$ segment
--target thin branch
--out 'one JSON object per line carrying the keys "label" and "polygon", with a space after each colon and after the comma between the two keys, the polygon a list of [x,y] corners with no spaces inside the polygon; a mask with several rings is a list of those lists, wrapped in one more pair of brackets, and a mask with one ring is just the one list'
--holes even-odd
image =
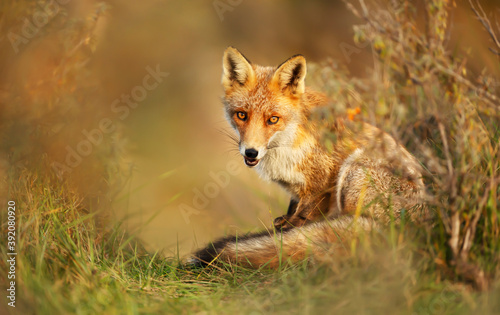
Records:
{"label": "thin branch", "polygon": [[[479,2],[480,1],[476,1],[477,7],[477,9],[472,0],[469,0],[470,5],[472,10],[492,39],[497,48],[500,49],[500,42],[497,37],[487,16]],[[492,48],[489,48],[490,51],[499,56],[500,56],[500,51],[498,51]]]}
{"label": "thin branch", "polygon": [[[495,95],[474,84],[463,76],[441,65],[440,63],[436,62],[435,65],[438,70],[449,75],[454,77],[458,81],[462,83],[480,95],[487,97],[483,99],[489,106],[496,109],[500,107],[500,99]],[[363,13],[361,13],[347,0],[342,0],[352,12],[357,16],[363,19],[371,26],[379,32],[388,35],[390,39],[397,43],[401,43],[401,39],[393,34],[387,32],[387,30],[376,21],[370,18],[369,12],[363,0],[359,0]],[[486,23],[487,28],[496,44],[500,50],[500,43],[492,30],[491,25],[480,5],[479,7],[483,15],[480,15],[479,11],[476,10],[471,0],[469,0],[474,11],[482,23]]]}
{"label": "thin branch", "polygon": [[451,76],[455,78],[456,80],[473,90],[477,92],[475,93],[482,94],[488,98],[482,100],[488,103],[491,107],[496,108],[500,107],[500,101],[498,97],[482,88],[478,87],[467,79],[461,75],[445,67],[438,63],[434,64],[438,70]]}

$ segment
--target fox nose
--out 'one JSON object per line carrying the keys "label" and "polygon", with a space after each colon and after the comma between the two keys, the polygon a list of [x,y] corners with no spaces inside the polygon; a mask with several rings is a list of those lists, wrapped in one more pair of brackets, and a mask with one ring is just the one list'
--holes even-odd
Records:
{"label": "fox nose", "polygon": [[252,148],[250,149],[246,149],[245,152],[245,156],[249,158],[256,158],[258,155],[258,151]]}

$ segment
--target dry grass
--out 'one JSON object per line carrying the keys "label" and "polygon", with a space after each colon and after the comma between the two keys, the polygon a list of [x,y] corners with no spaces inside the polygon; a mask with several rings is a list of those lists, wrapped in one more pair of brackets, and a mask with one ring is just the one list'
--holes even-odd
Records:
{"label": "dry grass", "polygon": [[444,277],[455,277],[473,283],[478,289],[485,290],[488,286],[488,280],[496,271],[498,260],[499,232],[498,209],[500,157],[499,139],[500,135],[500,104],[497,94],[498,80],[485,72],[475,78],[469,73],[465,57],[451,54],[447,46],[448,15],[452,5],[451,1],[425,1],[426,21],[417,21],[417,14],[411,2],[402,1],[392,6],[383,6],[374,2],[359,1],[357,6],[348,1],[349,8],[367,23],[355,27],[357,41],[371,43],[376,58],[372,77],[365,80],[354,80],[340,74],[337,69],[327,66],[317,69],[320,84],[329,91],[335,102],[336,110],[345,111],[349,108],[361,107],[371,122],[388,132],[405,144],[426,169],[425,179],[428,190],[428,203],[435,214],[434,222],[423,228],[429,236],[427,242],[429,259],[434,262]]}

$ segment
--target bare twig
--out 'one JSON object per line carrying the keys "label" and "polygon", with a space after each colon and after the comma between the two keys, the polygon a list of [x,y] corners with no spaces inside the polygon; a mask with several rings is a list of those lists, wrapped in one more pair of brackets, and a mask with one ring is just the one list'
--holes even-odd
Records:
{"label": "bare twig", "polygon": [[445,73],[455,78],[459,82],[465,85],[479,94],[482,94],[488,98],[483,100],[489,105],[494,108],[500,108],[500,101],[498,97],[482,88],[478,87],[470,81],[461,75],[445,67],[438,63],[435,63],[436,68],[443,73]]}
{"label": "bare twig", "polygon": [[[437,62],[434,64],[438,70],[451,76],[461,83],[462,83],[480,95],[487,96],[483,100],[491,107],[496,109],[500,107],[500,100],[497,96],[474,84],[462,75],[451,70]],[[397,43],[401,43],[401,39],[393,34],[387,32],[387,31],[378,21],[374,21],[370,15],[365,3],[364,0],[359,0],[362,12],[359,12],[348,0],[344,0],[344,2],[351,11],[357,16],[363,19],[372,27],[382,34],[387,34],[390,38],[392,40]],[[492,29],[491,24],[487,18],[481,6],[479,8],[483,14],[476,10],[471,0],[469,0],[474,11],[480,20],[485,26],[495,42],[496,45],[500,48],[500,43]]]}
{"label": "bare twig", "polygon": [[454,170],[445,130],[444,125],[439,121],[438,127],[443,143],[444,148],[443,149],[445,156],[447,164],[448,172],[448,183],[449,201],[451,209],[451,233],[449,241],[449,244],[455,258],[456,260],[460,254],[460,218],[459,213],[456,209],[454,205],[457,195],[457,191],[456,187]]}
{"label": "bare twig", "polygon": [[[473,2],[473,0],[469,0],[470,5],[472,10],[483,26],[490,36],[497,48],[500,49],[500,42],[497,37],[487,16],[479,2],[480,1],[476,1],[476,6]],[[494,48],[489,48],[491,52],[495,54],[500,56],[500,51],[493,49]]]}

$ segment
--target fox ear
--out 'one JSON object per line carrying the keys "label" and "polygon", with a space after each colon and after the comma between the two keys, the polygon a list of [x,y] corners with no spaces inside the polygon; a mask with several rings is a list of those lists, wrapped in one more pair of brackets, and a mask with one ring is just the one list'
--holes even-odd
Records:
{"label": "fox ear", "polygon": [[241,54],[238,50],[233,47],[229,47],[224,51],[223,62],[223,69],[222,84],[226,90],[231,88],[235,82],[241,85],[245,85],[248,81],[253,80],[254,76],[254,71],[249,60]]}
{"label": "fox ear", "polygon": [[306,59],[301,55],[295,55],[287,60],[279,66],[274,75],[273,80],[278,83],[281,90],[288,89],[291,93],[296,95],[304,93],[305,87],[306,65]]}

